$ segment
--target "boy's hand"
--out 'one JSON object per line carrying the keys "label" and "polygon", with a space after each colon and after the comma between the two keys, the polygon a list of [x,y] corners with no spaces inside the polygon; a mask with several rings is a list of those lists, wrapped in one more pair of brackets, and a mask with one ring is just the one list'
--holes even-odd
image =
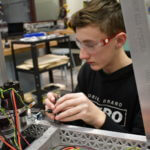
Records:
{"label": "boy's hand", "polygon": [[[49,104],[49,107],[53,109],[53,113],[56,114],[55,119],[56,120],[62,121],[65,122],[77,120],[81,119],[82,120],[88,124],[94,126],[95,128],[99,128],[104,124],[106,117],[105,113],[100,110],[100,108],[99,108],[93,103],[82,93],[71,93],[63,96],[58,99],[55,105],[53,104]],[[50,101],[54,101],[54,97],[50,96],[48,97],[52,100]]]}
{"label": "boy's hand", "polygon": [[55,108],[56,98],[57,100],[58,95],[54,93],[50,92],[47,94],[47,97],[44,102],[45,106],[45,110],[47,111],[48,110],[52,110],[52,113],[50,113],[46,112],[46,114],[50,119],[54,120],[55,118],[53,111]]}

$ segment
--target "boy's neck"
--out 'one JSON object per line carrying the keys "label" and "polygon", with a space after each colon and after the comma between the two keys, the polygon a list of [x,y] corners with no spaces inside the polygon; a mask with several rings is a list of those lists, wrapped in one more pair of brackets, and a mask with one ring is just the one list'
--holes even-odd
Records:
{"label": "boy's neck", "polygon": [[109,74],[110,73],[112,73],[120,69],[125,67],[126,66],[127,66],[132,63],[132,62],[131,58],[128,57],[124,50],[125,49],[121,49],[117,51],[119,52],[118,53],[114,59],[111,63],[111,64],[106,67],[102,70],[105,70],[103,71]]}

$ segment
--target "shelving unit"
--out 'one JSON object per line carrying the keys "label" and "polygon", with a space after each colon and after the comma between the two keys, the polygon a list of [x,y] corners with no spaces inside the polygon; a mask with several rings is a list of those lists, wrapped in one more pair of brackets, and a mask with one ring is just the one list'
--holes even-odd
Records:
{"label": "shelving unit", "polygon": [[[16,80],[20,80],[19,79],[18,71],[19,72],[29,73],[34,75],[36,89],[36,93],[39,107],[42,105],[42,101],[43,90],[41,86],[40,75],[40,74],[45,72],[49,72],[49,83],[53,83],[54,82],[52,70],[56,68],[61,67],[67,65],[70,60],[70,72],[72,89],[73,91],[73,79],[72,68],[72,64],[71,59],[67,59],[67,56],[63,56],[52,55],[51,52],[49,42],[52,41],[57,41],[64,40],[68,42],[68,46],[70,53],[70,57],[72,54],[70,46],[70,37],[67,35],[63,35],[52,38],[41,39],[33,41],[28,41],[16,40],[11,42],[11,46],[13,62],[15,70],[15,72]],[[22,64],[18,66],[17,65],[16,58],[14,50],[14,45],[16,44],[26,44],[31,46],[31,58],[30,63],[31,61],[32,65],[26,64]],[[45,53],[46,55],[42,57],[53,58],[55,58],[55,63],[53,60],[52,62],[54,63],[50,63],[43,67],[41,67],[40,60],[43,58],[38,57],[37,52],[37,45],[41,43],[45,43]],[[65,57],[65,59],[63,58]]]}

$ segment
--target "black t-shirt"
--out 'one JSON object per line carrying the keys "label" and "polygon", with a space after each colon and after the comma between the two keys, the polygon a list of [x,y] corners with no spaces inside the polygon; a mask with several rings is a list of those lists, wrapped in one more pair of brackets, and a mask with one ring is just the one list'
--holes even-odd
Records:
{"label": "black t-shirt", "polygon": [[[75,92],[82,92],[96,105],[103,111],[107,114],[106,120],[102,128],[101,129],[109,130],[112,131],[125,132],[144,135],[145,134],[143,124],[143,120],[142,120],[140,108],[138,95],[136,85],[133,69],[132,64],[129,65],[111,74],[106,74],[103,70],[97,71],[93,71],[88,64],[84,64],[80,70],[78,77],[78,84],[76,88]],[[79,120],[81,121],[75,121],[73,124],[86,127],[89,127],[89,125],[86,125],[83,121]]]}

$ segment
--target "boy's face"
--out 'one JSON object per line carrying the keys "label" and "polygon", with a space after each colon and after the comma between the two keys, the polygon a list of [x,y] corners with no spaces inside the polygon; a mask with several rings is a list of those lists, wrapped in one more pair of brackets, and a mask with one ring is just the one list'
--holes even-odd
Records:
{"label": "boy's face", "polygon": [[98,27],[92,26],[86,26],[88,27],[78,28],[76,30],[76,37],[77,45],[79,45],[80,49],[80,59],[86,60],[86,62],[90,65],[91,69],[95,70],[96,71],[102,69],[104,69],[111,66],[115,59],[115,57],[117,54],[116,46],[115,45],[116,41],[115,38],[112,38],[109,42],[106,35],[100,31]]}

